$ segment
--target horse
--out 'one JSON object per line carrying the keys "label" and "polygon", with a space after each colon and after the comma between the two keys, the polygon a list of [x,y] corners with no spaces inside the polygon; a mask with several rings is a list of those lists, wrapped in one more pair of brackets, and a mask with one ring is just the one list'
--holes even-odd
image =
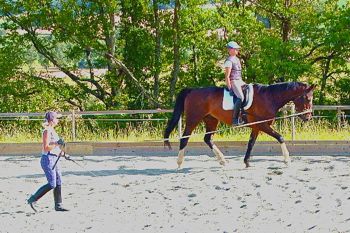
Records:
{"label": "horse", "polygon": [[[256,124],[250,125],[251,132],[246,151],[244,161],[246,168],[250,167],[250,162],[251,152],[258,136],[259,132],[263,132],[275,138],[280,144],[285,164],[290,164],[289,152],[287,148],[283,137],[271,127],[279,109],[291,101],[294,103],[296,111],[300,113],[307,112],[298,116],[304,121],[308,121],[312,118],[313,96],[313,92],[315,85],[310,85],[300,82],[286,82],[269,85],[253,84],[254,93],[251,107],[245,111],[246,123],[249,123],[271,119],[271,121],[266,121],[260,124]],[[220,121],[231,126],[232,122],[232,110],[224,110],[222,106],[224,89],[223,87],[206,87],[202,88],[187,88],[182,90],[178,95],[175,102],[175,106],[171,118],[168,122],[164,134],[164,146],[171,149],[169,138],[170,134],[176,126],[183,112],[185,116],[185,128],[180,141],[177,163],[180,169],[184,160],[185,152],[185,148],[192,132],[199,123],[203,120],[207,132],[204,137],[204,141],[213,152],[221,165],[225,165],[227,162],[223,154],[217,146],[213,143],[212,138]]]}

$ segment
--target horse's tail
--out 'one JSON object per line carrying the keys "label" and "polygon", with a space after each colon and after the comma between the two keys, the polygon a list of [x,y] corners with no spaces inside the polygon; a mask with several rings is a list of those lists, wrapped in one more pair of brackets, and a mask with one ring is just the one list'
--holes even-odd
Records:
{"label": "horse's tail", "polygon": [[192,90],[187,88],[185,89],[183,89],[178,95],[175,104],[172,116],[170,120],[168,121],[167,126],[164,133],[164,146],[168,146],[169,149],[171,149],[171,146],[169,140],[169,136],[176,126],[181,116],[184,111],[184,103],[187,96]]}

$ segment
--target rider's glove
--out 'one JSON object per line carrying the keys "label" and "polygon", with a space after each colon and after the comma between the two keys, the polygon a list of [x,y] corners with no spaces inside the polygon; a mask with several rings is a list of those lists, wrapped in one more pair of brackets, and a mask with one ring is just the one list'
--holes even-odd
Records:
{"label": "rider's glove", "polygon": [[63,146],[65,145],[65,142],[61,137],[57,142],[58,145]]}

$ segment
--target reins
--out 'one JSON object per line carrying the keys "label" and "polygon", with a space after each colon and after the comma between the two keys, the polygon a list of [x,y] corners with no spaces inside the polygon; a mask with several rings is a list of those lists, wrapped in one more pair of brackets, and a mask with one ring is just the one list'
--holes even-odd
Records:
{"label": "reins", "polygon": [[56,166],[61,156],[63,156],[67,159],[66,160],[70,161],[74,163],[83,169],[87,172],[89,172],[92,176],[97,177],[97,175],[91,171],[87,170],[85,167],[78,163],[73,159],[72,159],[70,155],[68,155],[67,153],[68,157],[66,157],[66,143],[64,143],[61,148],[61,151],[56,160],[54,165],[53,165],[52,169],[53,171]]}
{"label": "reins", "polygon": [[87,170],[85,167],[78,163],[74,160],[72,158],[68,157],[67,159],[66,157],[66,160],[71,161],[77,165],[81,168],[90,173],[92,176],[97,177],[97,175],[91,171]]}
{"label": "reins", "polygon": [[53,171],[56,166],[61,156],[65,156],[66,153],[65,150],[66,145],[65,144],[61,146],[62,148],[61,147],[61,151],[58,156],[58,157],[55,162],[52,168]]}

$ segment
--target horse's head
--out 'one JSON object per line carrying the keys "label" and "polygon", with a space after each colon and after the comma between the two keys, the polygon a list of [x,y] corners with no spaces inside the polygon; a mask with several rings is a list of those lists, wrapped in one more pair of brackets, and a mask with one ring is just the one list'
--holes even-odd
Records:
{"label": "horse's head", "polygon": [[296,110],[297,112],[301,112],[310,111],[306,113],[298,116],[304,121],[307,121],[311,119],[312,118],[313,98],[313,91],[315,87],[315,85],[311,85],[311,86],[306,87],[304,93],[300,96],[296,98],[293,102],[295,105]]}

